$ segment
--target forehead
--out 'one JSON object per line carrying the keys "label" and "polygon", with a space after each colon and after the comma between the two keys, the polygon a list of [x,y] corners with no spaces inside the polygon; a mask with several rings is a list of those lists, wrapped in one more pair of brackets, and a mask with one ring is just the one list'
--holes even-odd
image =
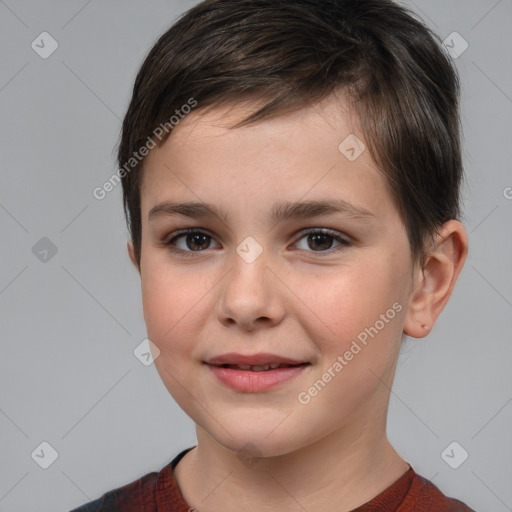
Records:
{"label": "forehead", "polygon": [[237,128],[231,127],[244,119],[257,108],[257,104],[249,102],[215,108],[206,113],[199,108],[180,121],[164,144],[152,150],[144,162],[144,177],[141,189],[141,204],[143,216],[160,201],[178,200],[214,202],[225,209],[238,209],[248,213],[248,207],[267,209],[278,203],[277,199],[295,201],[301,198],[312,200],[337,197],[356,203],[380,216],[392,213],[392,202],[383,176],[377,168],[364,144],[364,139],[358,128],[357,118],[350,110],[342,98],[336,97],[296,111]]}
{"label": "forehead", "polygon": [[[283,154],[309,152],[313,150],[328,149],[331,155],[339,156],[338,144],[340,136],[359,132],[357,115],[349,108],[347,100],[340,93],[312,106],[299,109],[292,112],[271,117],[237,128],[233,126],[244,120],[264,103],[248,100],[226,104],[215,108],[207,107],[198,107],[179,121],[164,144],[152,151],[146,160],[151,163],[156,154],[172,153],[181,159],[204,156],[212,149],[216,159],[229,156],[222,151],[227,148],[234,156],[244,154],[248,156],[252,154],[257,155],[261,160],[266,154],[279,152]],[[187,150],[199,146],[203,151],[186,154]],[[267,151],[262,152],[262,144]]]}

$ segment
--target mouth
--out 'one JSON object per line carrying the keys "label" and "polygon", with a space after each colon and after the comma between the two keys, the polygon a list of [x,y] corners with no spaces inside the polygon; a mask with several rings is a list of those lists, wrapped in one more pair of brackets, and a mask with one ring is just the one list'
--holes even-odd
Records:
{"label": "mouth", "polygon": [[237,369],[256,371],[267,371],[271,369],[309,364],[306,360],[293,359],[288,357],[270,353],[257,353],[251,354],[231,353],[227,353],[222,355],[216,356],[202,362],[214,366]]}
{"label": "mouth", "polygon": [[247,355],[231,353],[216,357],[203,362],[211,372],[218,382],[236,391],[244,393],[262,393],[283,386],[301,374],[312,363],[288,358],[272,354],[257,354]]}
{"label": "mouth", "polygon": [[210,365],[222,368],[227,368],[235,370],[242,370],[246,371],[257,372],[273,370],[281,368],[290,368],[308,365],[311,363],[286,364],[284,363],[270,363],[262,365],[236,364],[226,364],[214,364]]}

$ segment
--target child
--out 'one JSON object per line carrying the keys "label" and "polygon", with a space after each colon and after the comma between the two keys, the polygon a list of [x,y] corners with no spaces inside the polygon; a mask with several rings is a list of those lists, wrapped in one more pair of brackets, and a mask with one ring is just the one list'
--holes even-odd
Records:
{"label": "child", "polygon": [[462,176],[459,130],[457,73],[432,33],[402,7],[388,0],[207,0],[192,8],[158,40],[139,71],[123,126],[118,158],[130,235],[129,256],[140,273],[145,321],[156,368],[171,395],[196,424],[197,445],[178,454],[169,465],[82,507],[77,511],[329,511],[472,512],[464,503],[445,496],[435,485],[423,478],[393,449],[386,436],[387,409],[399,350],[405,336],[426,337],[448,301],[467,255],[467,236],[459,218],[459,186]]}

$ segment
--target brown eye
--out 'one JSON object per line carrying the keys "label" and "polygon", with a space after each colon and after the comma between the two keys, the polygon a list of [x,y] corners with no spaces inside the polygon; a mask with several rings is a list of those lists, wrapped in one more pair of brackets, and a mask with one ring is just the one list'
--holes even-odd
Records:
{"label": "brown eye", "polygon": [[213,237],[204,232],[198,230],[190,229],[181,232],[164,242],[163,243],[170,251],[178,253],[189,254],[195,252],[202,252],[210,248],[211,242],[213,241]]}
{"label": "brown eye", "polygon": [[[299,245],[299,242],[305,239],[306,243],[302,247],[298,247],[299,249],[308,251],[309,252],[320,253],[324,252],[331,254],[341,249],[351,244],[337,232],[325,229],[312,229],[303,233],[303,235],[296,244]],[[333,247],[333,243],[337,243],[337,245]]]}
{"label": "brown eye", "polygon": [[185,235],[185,242],[188,249],[195,250],[202,250],[207,249],[210,243],[211,237],[202,233],[198,232],[196,233],[190,233]]}
{"label": "brown eye", "polygon": [[332,236],[321,233],[314,234],[310,234],[307,238],[309,247],[313,249],[325,250],[330,249],[334,240]]}

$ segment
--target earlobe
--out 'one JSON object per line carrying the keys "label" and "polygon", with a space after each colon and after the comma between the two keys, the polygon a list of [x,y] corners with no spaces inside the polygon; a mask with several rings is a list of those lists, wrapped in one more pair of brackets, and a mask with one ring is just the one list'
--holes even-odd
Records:
{"label": "earlobe", "polygon": [[140,269],[137,261],[135,257],[134,247],[132,241],[128,241],[127,244],[127,251],[130,259],[132,263],[135,267],[140,274]]}
{"label": "earlobe", "polygon": [[433,327],[438,317],[448,301],[467,256],[468,246],[466,231],[461,223],[451,219],[441,227],[427,255],[425,265],[417,270],[414,288],[410,296],[404,327],[404,333],[412,337],[421,338],[427,335]]}

